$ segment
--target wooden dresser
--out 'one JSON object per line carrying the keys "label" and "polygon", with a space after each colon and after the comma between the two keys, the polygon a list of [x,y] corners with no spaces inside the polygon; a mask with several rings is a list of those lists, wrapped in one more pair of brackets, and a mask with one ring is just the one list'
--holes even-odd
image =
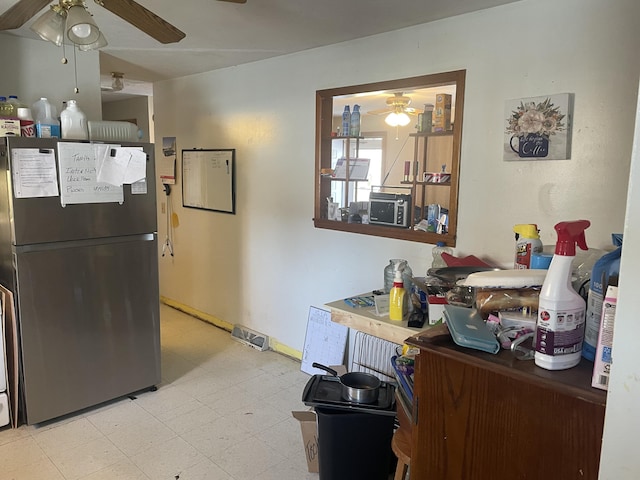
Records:
{"label": "wooden dresser", "polygon": [[438,335],[435,328],[409,338],[407,343],[421,348],[416,363],[411,435],[411,480],[449,480],[576,479],[597,480],[605,410],[606,392],[592,388],[590,384],[593,364],[584,360],[577,367],[564,371],[548,371],[535,366],[533,360],[526,361],[516,360],[508,350],[494,355],[454,345],[448,333]]}

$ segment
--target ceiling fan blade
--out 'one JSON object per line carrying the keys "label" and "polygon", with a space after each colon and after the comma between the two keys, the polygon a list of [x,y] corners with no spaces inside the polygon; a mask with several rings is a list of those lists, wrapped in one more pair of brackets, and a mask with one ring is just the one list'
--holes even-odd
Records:
{"label": "ceiling fan blade", "polygon": [[387,113],[390,113],[394,110],[391,108],[383,108],[385,109],[380,109],[368,111],[366,113],[368,114],[379,115]]}
{"label": "ceiling fan blade", "polygon": [[20,0],[1,15],[0,16],[0,30],[9,30],[16,29],[20,27],[51,2],[51,0]]}
{"label": "ceiling fan blade", "polygon": [[219,1],[223,1],[233,3],[237,3],[242,4],[246,3],[247,0],[217,0]]}
{"label": "ceiling fan blade", "polygon": [[133,0],[94,0],[100,5],[155,39],[164,44],[179,42],[185,37],[185,33],[181,31],[158,16]]}

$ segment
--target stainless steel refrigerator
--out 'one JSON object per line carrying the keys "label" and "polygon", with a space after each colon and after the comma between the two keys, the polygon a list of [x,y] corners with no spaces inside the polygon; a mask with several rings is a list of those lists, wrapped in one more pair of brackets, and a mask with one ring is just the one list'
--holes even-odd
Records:
{"label": "stainless steel refrigerator", "polygon": [[[13,291],[17,311],[19,348],[20,421],[35,424],[125,395],[155,386],[160,380],[160,347],[158,258],[154,153],[152,144],[135,144],[146,151],[146,193],[132,193],[131,185],[123,184],[123,202],[69,204],[63,207],[59,196],[31,198],[16,198],[12,178],[12,154],[17,154],[14,149],[40,149],[44,152],[54,150],[58,165],[58,139],[0,138],[0,166],[3,174],[0,179],[0,282]],[[58,171],[58,183],[63,172]]]}

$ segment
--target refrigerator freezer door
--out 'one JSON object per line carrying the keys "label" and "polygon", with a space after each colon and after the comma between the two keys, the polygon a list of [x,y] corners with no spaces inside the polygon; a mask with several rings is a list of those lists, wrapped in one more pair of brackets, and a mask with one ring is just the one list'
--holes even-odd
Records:
{"label": "refrigerator freezer door", "polygon": [[[15,198],[11,181],[12,159],[11,150],[18,148],[30,148],[51,149],[58,158],[57,139],[36,139],[19,137],[7,139],[8,160],[0,159],[0,165],[8,174],[0,180],[0,192],[7,197],[10,209],[11,229],[11,243],[18,245],[32,244],[148,233],[157,231],[154,153],[152,144],[129,144],[129,146],[142,147],[147,154],[146,183],[147,192],[143,194],[132,194],[131,185],[123,184],[124,196],[124,203],[98,203],[72,204],[62,207],[60,196],[31,198]],[[5,216],[6,207],[1,209]],[[56,161],[57,169],[60,164]],[[59,171],[58,175],[65,174]]]}
{"label": "refrigerator freezer door", "polygon": [[143,235],[109,239],[103,242],[90,241],[68,242],[52,248],[40,245],[16,248],[14,253],[16,262],[19,317],[21,336],[21,372],[27,424],[35,424],[155,385],[160,381],[160,344],[157,251],[157,235]]}

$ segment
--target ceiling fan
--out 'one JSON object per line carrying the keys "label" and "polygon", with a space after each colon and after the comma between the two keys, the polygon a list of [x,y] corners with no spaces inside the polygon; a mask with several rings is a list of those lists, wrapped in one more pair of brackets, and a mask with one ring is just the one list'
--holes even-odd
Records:
{"label": "ceiling fan", "polygon": [[369,114],[378,115],[392,113],[405,113],[411,115],[417,115],[419,112],[414,108],[408,106],[411,102],[411,98],[403,95],[403,92],[396,92],[393,96],[386,99],[387,107],[382,109],[374,110],[366,112]]}
{"label": "ceiling fan", "polygon": [[[133,0],[93,0],[98,4],[163,44],[179,42],[185,37],[185,33],[164,20],[152,12]],[[0,16],[0,31],[18,29],[45,7],[50,4],[53,0],[20,0]],[[67,10],[73,6],[81,6],[86,8],[83,0],[59,0],[59,6],[52,5],[52,8],[60,8]],[[246,3],[247,0],[217,0],[234,3]]]}

